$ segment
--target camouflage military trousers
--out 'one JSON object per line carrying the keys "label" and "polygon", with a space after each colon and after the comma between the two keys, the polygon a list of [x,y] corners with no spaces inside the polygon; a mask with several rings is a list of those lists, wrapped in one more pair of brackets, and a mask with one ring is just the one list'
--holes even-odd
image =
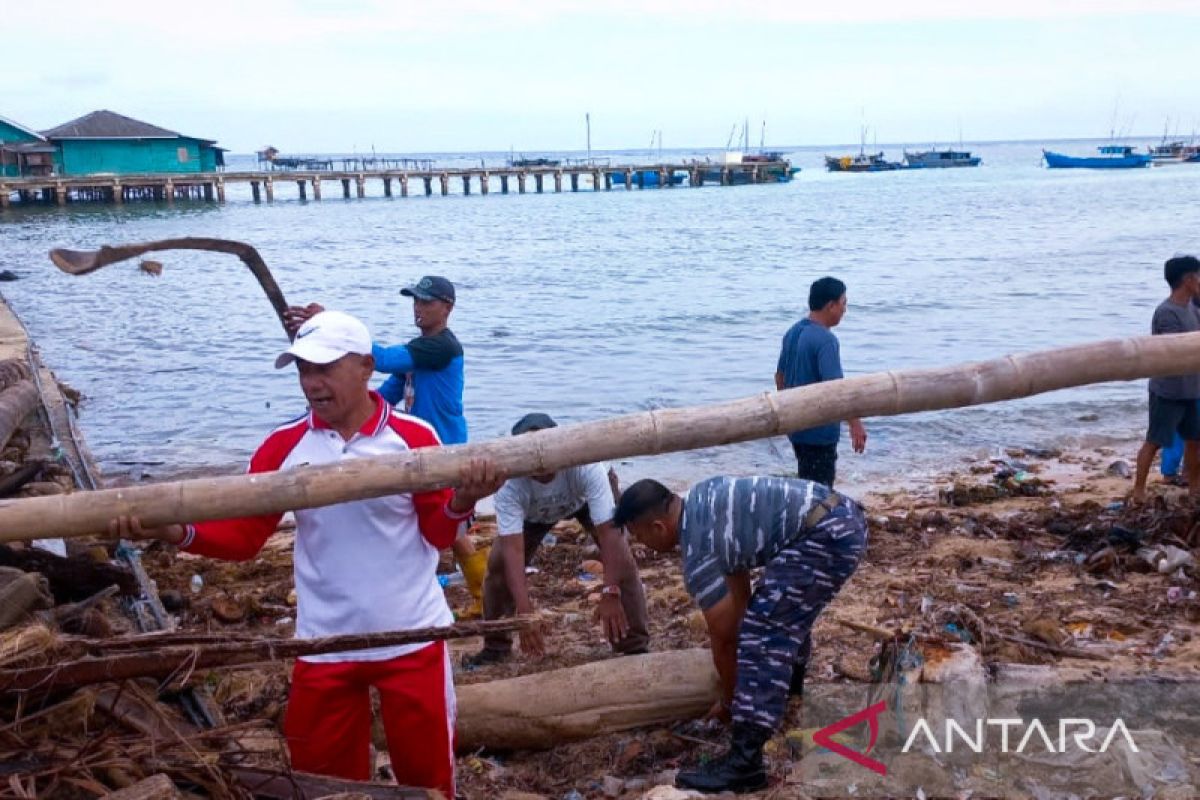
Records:
{"label": "camouflage military trousers", "polygon": [[810,632],[817,617],[857,568],[867,544],[867,521],[862,507],[849,498],[841,498],[839,504],[798,540],[782,550],[766,565],[764,573],[753,593],[739,631],[736,685],[732,710],[733,721],[773,730],[779,725],[785,712],[793,669],[804,672],[811,649]]}

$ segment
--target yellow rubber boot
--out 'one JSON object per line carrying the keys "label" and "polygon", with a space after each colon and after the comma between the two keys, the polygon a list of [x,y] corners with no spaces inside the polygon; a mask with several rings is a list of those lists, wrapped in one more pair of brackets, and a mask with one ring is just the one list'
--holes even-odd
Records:
{"label": "yellow rubber boot", "polygon": [[458,617],[463,620],[480,618],[483,613],[482,599],[483,593],[483,584],[486,576],[490,547],[477,550],[465,559],[460,561],[460,565],[465,581],[466,586],[473,599],[472,604],[465,610]]}

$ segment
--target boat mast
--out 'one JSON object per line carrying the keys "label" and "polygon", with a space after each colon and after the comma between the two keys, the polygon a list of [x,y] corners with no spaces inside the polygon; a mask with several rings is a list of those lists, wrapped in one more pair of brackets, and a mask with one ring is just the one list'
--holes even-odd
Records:
{"label": "boat mast", "polygon": [[590,112],[585,112],[586,132],[587,159],[589,164],[591,163],[591,146],[590,123]]}

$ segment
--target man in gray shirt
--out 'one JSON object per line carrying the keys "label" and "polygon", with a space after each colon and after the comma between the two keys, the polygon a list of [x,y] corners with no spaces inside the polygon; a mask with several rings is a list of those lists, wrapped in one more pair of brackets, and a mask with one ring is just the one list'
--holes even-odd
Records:
{"label": "man in gray shirt", "polygon": [[[1160,449],[1171,445],[1176,433],[1185,441],[1184,466],[1190,494],[1200,494],[1200,413],[1196,403],[1200,396],[1200,373],[1152,378],[1149,382],[1149,423],[1146,439],[1138,452],[1132,502],[1144,503],[1147,477],[1154,459]],[[1192,301],[1200,297],[1200,260],[1193,256],[1177,256],[1164,262],[1164,276],[1171,290],[1170,296],[1156,308],[1152,321],[1152,335],[1183,333],[1200,331],[1200,318]]]}
{"label": "man in gray shirt", "polygon": [[[651,479],[636,482],[621,495],[614,521],[647,546],[663,552],[681,547],[685,586],[702,609],[710,634],[714,662],[720,677],[722,695],[709,717],[732,721],[730,750],[722,757],[677,775],[677,786],[707,792],[753,792],[767,786],[762,748],[783,719],[789,694],[800,694],[811,648],[811,628],[820,613],[857,568],[867,543],[867,520],[860,504],[814,481],[774,477],[714,478],[698,483],[682,498]],[[765,566],[761,579],[751,592],[749,570]]]}

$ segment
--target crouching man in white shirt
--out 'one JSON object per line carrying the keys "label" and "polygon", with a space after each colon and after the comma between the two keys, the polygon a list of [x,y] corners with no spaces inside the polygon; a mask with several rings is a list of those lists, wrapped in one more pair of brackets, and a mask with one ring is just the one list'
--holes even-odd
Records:
{"label": "crouching man in white shirt", "polygon": [[[506,481],[494,497],[499,537],[491,552],[484,588],[483,606],[485,620],[533,612],[525,572],[545,537],[555,524],[569,518],[577,519],[598,544],[604,569],[604,584],[597,616],[607,640],[618,654],[647,653],[649,641],[645,593],[626,537],[612,522],[618,493],[615,475],[603,464],[591,464]],[[483,650],[463,658],[463,667],[472,668],[505,661],[512,653],[512,636],[508,632],[485,635]],[[511,431],[514,436],[557,426],[554,420],[546,414],[532,413],[519,420]],[[521,631],[522,650],[534,657],[544,654],[544,637],[539,627],[532,627]]]}

